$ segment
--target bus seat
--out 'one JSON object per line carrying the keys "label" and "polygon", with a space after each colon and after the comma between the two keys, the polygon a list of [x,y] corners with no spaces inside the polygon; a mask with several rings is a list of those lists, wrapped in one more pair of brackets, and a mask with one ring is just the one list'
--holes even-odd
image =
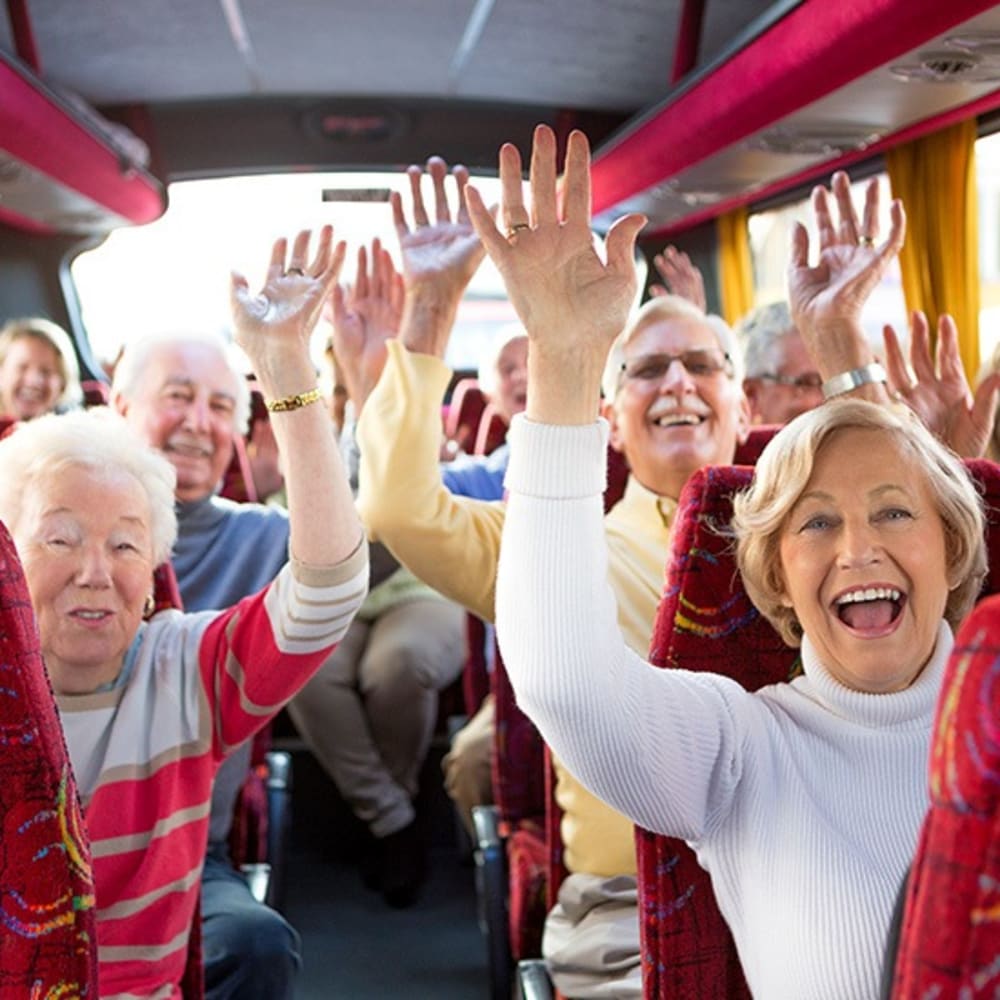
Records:
{"label": "bus seat", "polygon": [[751,466],[755,465],[763,449],[780,429],[782,425],[758,425],[750,428],[747,438],[744,442],[737,445],[732,465],[746,465]]}
{"label": "bus seat", "polygon": [[[721,466],[698,470],[686,484],[679,501],[664,595],[656,616],[649,660],[660,667],[723,672],[734,677],[750,690],[788,678],[795,670],[798,652],[787,646],[751,603],[736,572],[731,540],[717,530],[730,522],[733,494],[749,484],[754,469],[747,466]],[[685,842],[636,828],[644,995],[648,998],[696,996],[705,1000],[750,1000],[731,935],[717,908],[709,878]]]}
{"label": "bus seat", "polygon": [[0,996],[97,996],[97,969],[94,890],[89,846],[75,782],[50,682],[44,668],[34,616],[18,556],[6,528],[0,525],[0,761],[0,939]]}
{"label": "bus seat", "polygon": [[[720,531],[731,519],[733,494],[750,483],[751,467],[730,466],[701,469],[688,481],[680,500],[664,594],[657,616],[649,660],[661,667],[724,672],[750,690],[791,678],[798,670],[798,652],[788,647],[751,604],[737,572],[732,542]],[[650,999],[692,995],[720,1000],[750,998],[732,939],[716,906],[709,878],[685,843],[637,828],[640,922],[642,936],[644,996]],[[1000,466],[984,460],[966,460],[966,465],[982,492],[987,513],[986,537],[990,568],[982,593],[993,594],[1000,585]]]}
{"label": "bus seat", "polygon": [[220,495],[237,503],[252,502],[257,502],[258,498],[247,451],[246,440],[240,435],[234,435],[234,443],[233,454],[223,476],[222,486],[219,491]]}
{"label": "bus seat", "polygon": [[513,961],[539,956],[546,906],[547,849],[545,831],[545,777],[543,743],[535,727],[516,704],[514,693],[494,640],[494,664],[489,680],[495,703],[494,750],[492,757],[494,806],[475,806],[473,813],[477,829],[476,874],[480,921],[486,938],[492,997],[510,997]]}
{"label": "bus seat", "polygon": [[477,433],[482,415],[487,405],[486,399],[475,378],[467,377],[459,380],[454,387],[447,409],[444,425],[444,432],[447,439],[456,443],[461,451],[473,453]]}
{"label": "bus seat", "polygon": [[1000,899],[1000,743],[997,739],[997,721],[1000,717],[1000,595],[983,599],[960,628],[939,697],[930,761],[931,806],[923,824],[908,883],[891,996],[894,1000],[912,1000],[928,996],[947,998],[994,995],[997,985],[996,958],[1000,951],[1000,925],[995,918]]}
{"label": "bus seat", "polygon": [[83,405],[86,407],[106,405],[110,404],[110,386],[106,381],[99,379],[85,379],[80,382],[83,398]]}
{"label": "bus seat", "polygon": [[508,430],[508,424],[494,404],[488,403],[481,414],[476,433],[473,448],[474,454],[482,456],[490,454],[505,441]]}

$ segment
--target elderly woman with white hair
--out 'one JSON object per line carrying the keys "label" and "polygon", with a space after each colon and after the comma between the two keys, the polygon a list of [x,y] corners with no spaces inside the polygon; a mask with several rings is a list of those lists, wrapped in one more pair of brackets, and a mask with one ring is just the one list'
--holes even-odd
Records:
{"label": "elderly woman with white hair", "polygon": [[276,242],[261,293],[252,297],[243,278],[233,278],[232,299],[237,341],[249,356],[270,404],[275,432],[286,463],[291,531],[289,563],[267,588],[227,610],[186,614],[167,610],[151,616],[154,567],[168,558],[176,533],[173,465],[145,446],[120,417],[102,409],[46,416],[22,425],[0,444],[0,516],[9,527],[22,561],[39,627],[43,657],[55,691],[93,848],[102,996],[179,997],[204,855],[213,775],[226,754],[268,721],[322,663],[344,634],[367,590],[367,548],[323,406],[310,405],[320,399],[308,350],[309,335],[344,255],[325,228],[312,263],[307,262],[310,233],[299,233],[286,266],[287,242]]}
{"label": "elderly woman with white hair", "polygon": [[726,676],[654,668],[628,647],[618,626],[601,515],[606,429],[595,417],[598,373],[632,299],[631,247],[642,218],[626,217],[609,231],[604,260],[595,253],[589,227],[589,151],[582,133],[569,135],[563,198],[555,196],[555,136],[542,125],[535,132],[531,216],[521,200],[520,157],[512,145],[501,147],[505,238],[477,194],[469,192],[469,213],[523,318],[531,341],[529,401],[525,416],[514,421],[508,505],[497,584],[497,627],[504,659],[520,703],[570,770],[601,797],[649,830],[688,840],[711,877],[719,906],[732,931],[752,995],[806,998],[875,997],[892,904],[928,803],[926,761],[936,700],[954,628],[973,603],[986,569],[981,501],[961,462],[913,416],[862,400],[834,401],[798,417],[777,434],[758,462],[753,487],[737,504],[738,557],[749,593],[790,643],[802,645],[803,676],[750,694]]}

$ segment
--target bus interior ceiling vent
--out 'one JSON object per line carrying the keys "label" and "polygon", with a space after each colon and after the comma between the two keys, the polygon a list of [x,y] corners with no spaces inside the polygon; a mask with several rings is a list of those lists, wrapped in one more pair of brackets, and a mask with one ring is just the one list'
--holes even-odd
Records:
{"label": "bus interior ceiling vent", "polygon": [[919,52],[914,61],[897,64],[890,67],[890,73],[896,78],[904,81],[942,83],[974,83],[1000,80],[1000,36],[956,36],[948,41],[948,48]]}

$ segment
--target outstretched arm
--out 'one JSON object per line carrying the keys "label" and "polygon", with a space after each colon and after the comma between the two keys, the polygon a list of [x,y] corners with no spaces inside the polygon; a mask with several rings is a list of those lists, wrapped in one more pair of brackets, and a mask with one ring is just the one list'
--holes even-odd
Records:
{"label": "outstretched arm", "polygon": [[672,245],[668,245],[661,254],[657,254],[653,260],[654,266],[665,284],[654,284],[650,286],[650,293],[654,298],[670,294],[686,299],[703,311],[707,311],[707,304],[702,273],[698,267],[694,265],[687,253],[680,251]]}
{"label": "outstretched arm", "polygon": [[[840,171],[832,177],[832,193],[819,186],[812,193],[812,205],[819,238],[818,259],[815,265],[809,265],[809,238],[805,227],[798,223],[793,228],[788,280],[789,302],[793,320],[800,331],[810,353],[825,379],[872,363],[873,355],[861,325],[862,308],[904,242],[905,216],[901,201],[894,200],[890,208],[890,231],[885,240],[878,244],[879,188],[875,179],[867,185],[861,218],[851,201],[849,176]],[[889,398],[883,384],[867,384],[854,391],[859,396],[883,403]],[[837,221],[831,209],[831,197],[837,204]]]}
{"label": "outstretched arm", "polygon": [[267,402],[283,401],[280,409],[271,408],[271,423],[283,459],[290,519],[290,550],[298,561],[317,566],[332,566],[344,561],[356,550],[364,537],[334,438],[331,422],[316,390],[316,373],[309,354],[309,339],[325,301],[337,279],[346,249],[341,241],[334,249],[332,228],[323,227],[312,262],[308,258],[311,233],[307,229],[296,236],[290,251],[284,238],[274,243],[264,285],[256,295],[251,294],[246,278],[234,273],[231,283],[231,304],[237,344],[247,353]]}

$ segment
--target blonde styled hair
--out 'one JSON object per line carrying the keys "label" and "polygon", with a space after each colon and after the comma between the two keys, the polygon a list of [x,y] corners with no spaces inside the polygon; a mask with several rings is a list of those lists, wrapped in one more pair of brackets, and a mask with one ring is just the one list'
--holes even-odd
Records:
{"label": "blonde styled hair", "polygon": [[960,459],[936,439],[910,411],[902,411],[857,399],[832,400],[795,418],[773,437],[758,459],[751,487],[734,498],[733,528],[737,539],[737,562],[749,597],[790,646],[798,646],[803,635],[793,609],[782,604],[785,588],[779,552],[780,539],[790,512],[807,486],[820,451],[835,433],[849,428],[881,431],[892,436],[917,467],[922,468],[944,528],[948,578],[959,582],[949,592],[944,616],[954,630],[975,602],[987,571],[982,500],[970,475]]}
{"label": "blonde styled hair", "polygon": [[114,469],[130,474],[141,484],[148,498],[150,509],[150,529],[154,566],[168,559],[177,534],[174,496],[176,473],[169,461],[144,443],[122,417],[107,407],[100,406],[63,414],[48,414],[18,425],[14,431],[0,441],[0,518],[14,534],[22,513],[22,500],[29,487],[40,477],[71,467],[82,467],[101,474]]}

